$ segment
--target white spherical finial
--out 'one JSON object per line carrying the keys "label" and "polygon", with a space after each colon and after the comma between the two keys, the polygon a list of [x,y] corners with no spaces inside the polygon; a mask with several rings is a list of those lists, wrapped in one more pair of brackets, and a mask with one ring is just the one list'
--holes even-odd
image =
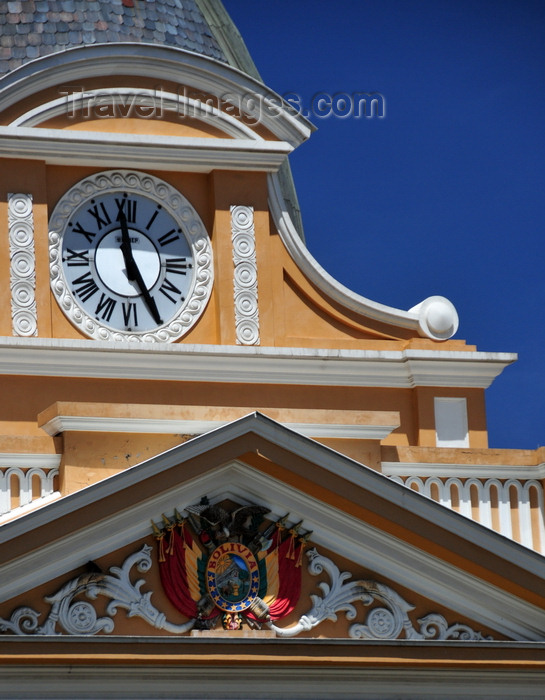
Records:
{"label": "white spherical finial", "polygon": [[453,336],[457,331],[459,322],[458,315],[454,306],[449,300],[441,296],[433,296],[428,298],[410,310],[418,314],[419,318],[419,331],[422,336],[431,338],[437,340],[445,340]]}

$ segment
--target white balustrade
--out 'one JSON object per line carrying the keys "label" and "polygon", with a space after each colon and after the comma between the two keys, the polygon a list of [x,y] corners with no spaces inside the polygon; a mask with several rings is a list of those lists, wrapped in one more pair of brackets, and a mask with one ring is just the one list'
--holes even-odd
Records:
{"label": "white balustrade", "polygon": [[[395,475],[390,478],[440,503],[444,506],[456,510],[461,514],[499,532],[508,538],[517,540],[526,547],[545,553],[545,517],[543,487],[541,481],[532,479],[522,481],[514,479],[504,481],[494,478],[483,480],[475,478],[462,479],[453,477],[443,479],[437,476],[427,477],[419,477],[415,476],[403,477]],[[493,504],[496,504],[497,514],[495,519]],[[472,502],[472,491],[474,495]]]}
{"label": "white balustrade", "polygon": [[[11,466],[6,468],[0,467],[0,517],[15,510],[37,502],[55,494],[54,481],[59,472],[58,468],[43,468],[37,467],[27,468]],[[34,493],[33,484],[38,486],[39,495]]]}

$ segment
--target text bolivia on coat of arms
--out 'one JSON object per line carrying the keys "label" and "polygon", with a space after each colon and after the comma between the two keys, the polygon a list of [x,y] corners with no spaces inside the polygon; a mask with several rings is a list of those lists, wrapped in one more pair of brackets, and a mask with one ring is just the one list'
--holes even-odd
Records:
{"label": "text bolivia on coat of arms", "polygon": [[195,621],[195,629],[212,629],[221,620],[224,629],[241,629],[244,623],[253,628],[260,628],[262,623],[278,620],[286,616],[294,609],[301,593],[301,566],[303,549],[311,533],[300,535],[301,522],[289,528],[286,525],[288,516],[267,525],[264,517],[270,511],[265,507],[256,505],[244,506],[230,511],[219,505],[212,505],[205,496],[199,504],[186,507],[186,517],[175,511],[173,520],[163,515],[163,527],[159,528],[152,522],[154,532],[159,544],[159,562],[161,578],[166,595],[179,612]]}

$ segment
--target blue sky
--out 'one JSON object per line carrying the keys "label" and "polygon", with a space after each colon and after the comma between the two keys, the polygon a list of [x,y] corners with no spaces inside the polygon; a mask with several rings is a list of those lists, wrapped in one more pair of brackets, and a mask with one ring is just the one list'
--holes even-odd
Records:
{"label": "blue sky", "polygon": [[310,117],[319,130],[290,157],[304,222],[307,245],[315,257],[340,283],[373,300],[406,310],[434,293],[448,297],[457,308],[461,323],[457,335],[483,351],[518,352],[519,362],[506,369],[487,392],[490,447],[533,448],[545,444],[545,189],[545,2],[490,0],[485,1],[325,0],[223,0],[242,35],[265,83],[280,94],[297,93],[308,106],[316,93],[379,92],[386,100],[385,118]]}

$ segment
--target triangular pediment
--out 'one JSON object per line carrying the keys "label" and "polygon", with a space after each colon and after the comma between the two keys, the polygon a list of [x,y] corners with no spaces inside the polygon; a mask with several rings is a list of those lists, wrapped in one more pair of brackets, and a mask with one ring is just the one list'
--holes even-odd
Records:
{"label": "triangular pediment", "polygon": [[[303,576],[307,579],[306,598],[298,607],[311,609],[311,562],[319,556],[335,569],[332,580],[324,579],[330,588],[358,582],[360,576],[388,589],[411,607],[428,603],[428,614],[442,614],[448,626],[468,621],[475,632],[483,631],[500,639],[542,640],[545,627],[542,590],[545,566],[539,556],[346,457],[259,414],[253,414],[187,442],[119,474],[41,508],[0,527],[0,600],[0,617],[9,618],[13,601],[31,600],[33,590],[46,590],[48,582],[66,580],[88,563],[119,552],[125,557],[153,541],[150,521],[161,523],[162,514],[181,513],[206,495],[211,503],[230,501],[238,506],[265,505],[271,523],[289,514],[288,527],[302,521],[301,534],[309,533],[308,551],[317,552],[303,559]],[[339,620],[353,603],[363,618],[362,597],[345,600],[337,610]],[[155,551],[149,554],[151,566],[157,566]],[[335,629],[328,622],[327,635],[336,636]],[[414,630],[419,630],[416,620],[410,619]],[[337,614],[332,607],[330,621]]]}
{"label": "triangular pediment", "polygon": [[[222,0],[125,0],[115,3],[72,0],[59,15],[49,3],[2,3],[6,36],[0,59],[0,171],[5,299],[0,316],[0,371],[4,399],[0,420],[0,697],[251,698],[542,697],[545,672],[545,451],[489,448],[484,391],[517,355],[486,351],[457,338],[458,312],[440,289],[400,301],[400,309],[369,298],[333,278],[307,248],[289,158],[313,134],[322,96],[336,118],[384,117],[386,101],[381,93],[280,94],[263,82]],[[323,234],[351,264],[334,235],[341,217],[324,197]],[[359,216],[352,217],[354,237],[367,235]]]}

